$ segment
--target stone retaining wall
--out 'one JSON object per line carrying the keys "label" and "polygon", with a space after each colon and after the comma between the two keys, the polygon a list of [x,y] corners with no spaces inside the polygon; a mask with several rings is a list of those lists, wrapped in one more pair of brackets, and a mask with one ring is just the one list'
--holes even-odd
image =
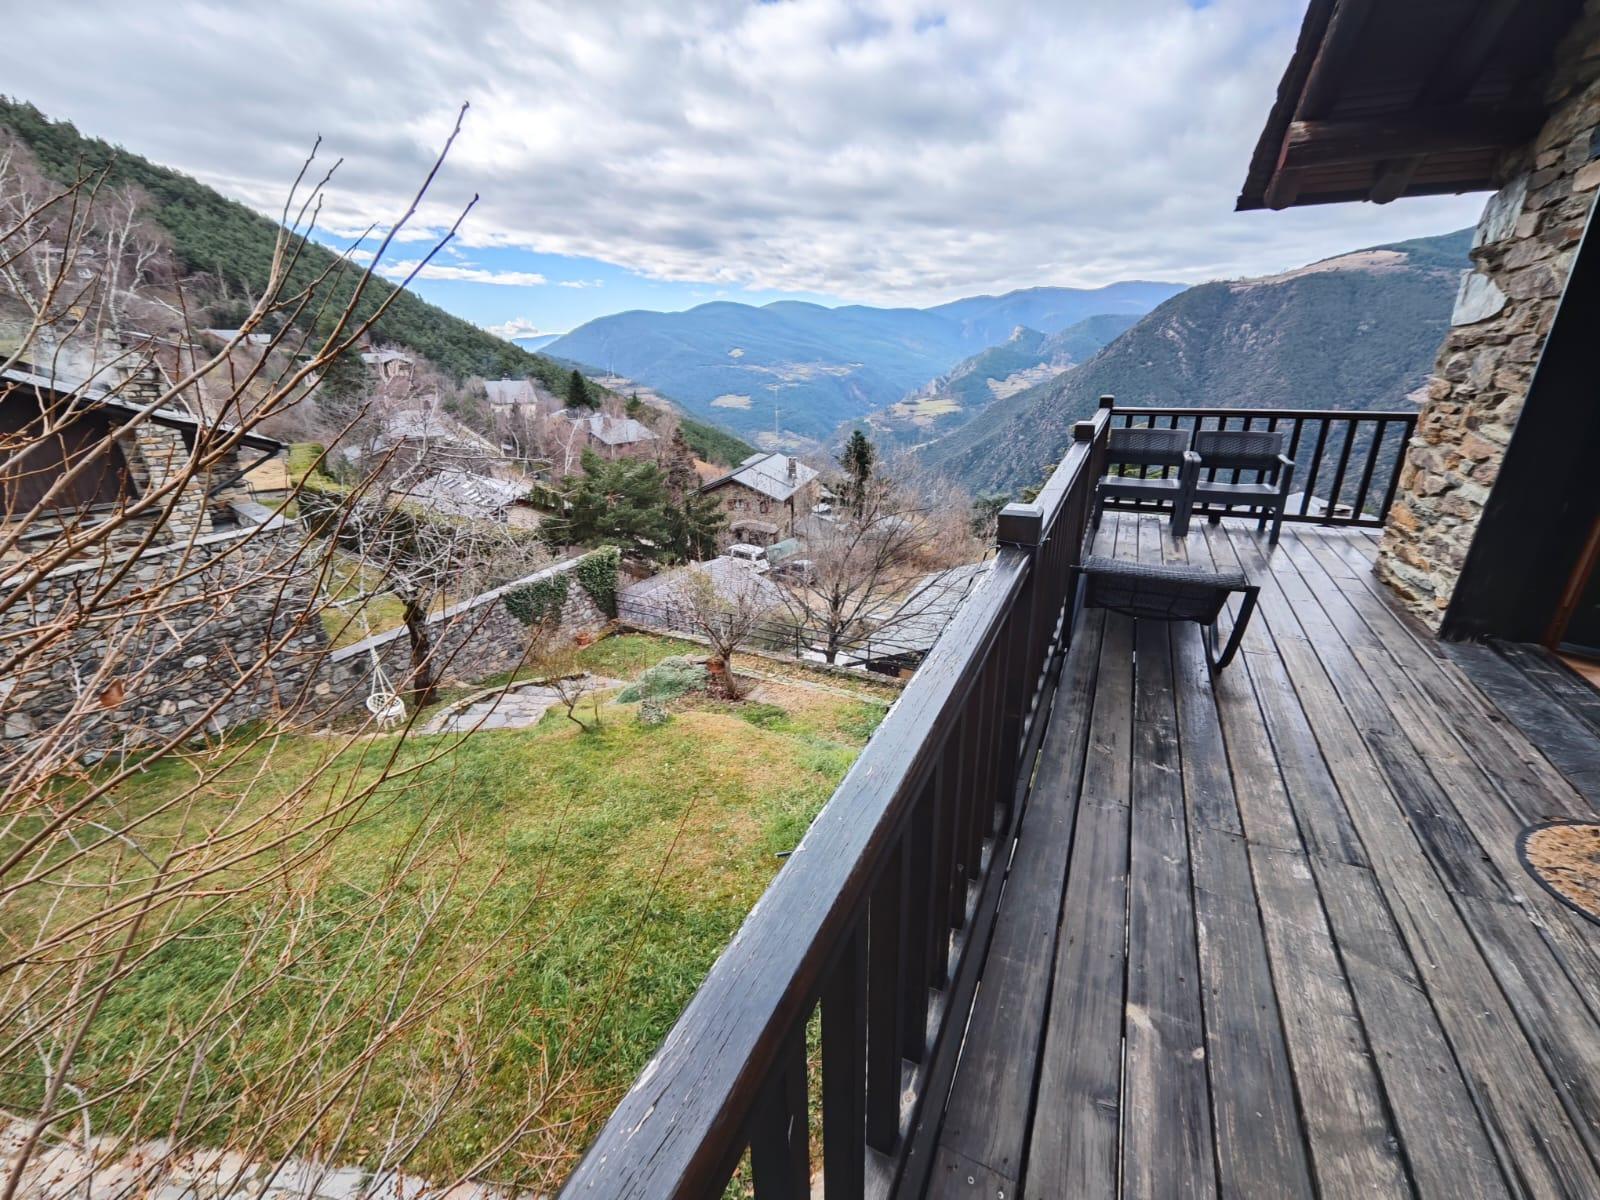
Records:
{"label": "stone retaining wall", "polygon": [[[429,618],[433,660],[444,681],[468,684],[524,666],[529,661],[535,638],[573,638],[602,631],[612,618],[601,610],[573,575],[582,557],[566,560],[452,606]],[[334,707],[353,707],[365,701],[371,678],[374,651],[395,690],[406,691],[412,671],[410,640],[404,627],[375,635],[329,654],[327,668],[313,691]],[[562,574],[570,578],[561,612],[535,631],[512,615],[502,600],[509,592]]]}
{"label": "stone retaining wall", "polygon": [[[250,527],[197,538],[190,544],[158,546],[130,560],[121,557],[63,567],[32,588],[27,599],[0,618],[0,645],[14,649],[25,640],[48,635],[57,643],[32,659],[41,665],[4,681],[0,696],[0,753],[51,729],[70,729],[74,744],[88,750],[127,748],[163,741],[199,721],[212,732],[294,707],[309,687],[328,640],[314,611],[314,575],[299,563],[304,530],[255,506]],[[82,715],[63,725],[76,706]]]}
{"label": "stone retaining wall", "polygon": [[1590,0],[1581,19],[1559,52],[1547,96],[1552,112],[1534,142],[1509,156],[1503,168],[1504,185],[1490,200],[1478,227],[1471,254],[1475,268],[1464,276],[1447,337],[1441,349],[1382,542],[1378,573],[1427,624],[1436,629],[1444,614],[1513,429],[1562,292],[1600,180],[1600,0]]}

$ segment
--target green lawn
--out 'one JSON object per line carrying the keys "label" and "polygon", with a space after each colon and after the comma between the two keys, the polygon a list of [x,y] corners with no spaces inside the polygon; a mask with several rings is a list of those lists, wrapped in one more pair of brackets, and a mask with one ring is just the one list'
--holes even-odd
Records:
{"label": "green lawn", "polygon": [[[674,701],[668,723],[647,728],[634,721],[635,706],[607,703],[599,731],[579,731],[557,710],[533,729],[406,739],[394,763],[404,777],[385,783],[329,847],[277,881],[187,906],[182,936],[159,949],[110,999],[90,1030],[86,1064],[103,1079],[117,1079],[180,1039],[226,999],[258,986],[235,1028],[206,1044],[194,1087],[205,1101],[184,1118],[214,1144],[238,1144],[256,1115],[304,1094],[397,1007],[415,1016],[377,1057],[341,1158],[371,1162],[397,1118],[405,1125],[437,1095],[452,1094],[446,1118],[412,1155],[406,1169],[439,1179],[467,1167],[531,1115],[532,1122],[490,1176],[535,1188],[558,1181],[672,1021],[882,717],[883,704],[797,687],[765,684],[758,701],[733,705],[703,697]],[[147,846],[172,845],[199,829],[286,818],[277,805],[322,765],[311,806],[329,804],[375,774],[397,745],[390,736],[347,745],[304,735],[249,749],[181,817],[164,813],[140,834]],[[605,639],[583,651],[588,669],[625,679],[684,645],[632,634]],[[100,1107],[97,1129],[137,1121],[148,1133],[166,1133],[181,1088],[175,1079]],[[195,762],[177,756],[157,761],[114,796],[116,808],[144,812],[195,777]],[[347,1024],[302,1078],[296,1057],[332,1013]],[[308,1147],[329,1141],[348,1114],[337,1100],[313,1122]],[[17,1111],[38,1081],[5,1074],[0,1104]]]}

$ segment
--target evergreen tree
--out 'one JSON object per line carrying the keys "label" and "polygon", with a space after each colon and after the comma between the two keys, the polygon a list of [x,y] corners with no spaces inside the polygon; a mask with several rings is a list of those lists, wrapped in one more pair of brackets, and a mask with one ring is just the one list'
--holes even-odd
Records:
{"label": "evergreen tree", "polygon": [[694,467],[694,456],[680,429],[675,429],[669,442],[666,471],[666,485],[669,498],[673,503],[682,505],[687,498],[697,493],[700,485],[699,477]]}
{"label": "evergreen tree", "polygon": [[316,395],[321,409],[331,420],[342,424],[352,418],[369,393],[372,380],[367,367],[356,350],[351,349],[333,358],[326,366],[317,385]]}
{"label": "evergreen tree", "polygon": [[589,388],[586,381],[580,371],[573,368],[567,381],[566,400],[568,409],[591,409],[597,407],[598,401]]}
{"label": "evergreen tree", "polygon": [[665,473],[653,462],[632,459],[604,460],[588,449],[582,454],[582,475],[565,481],[565,509],[561,516],[546,520],[540,530],[551,546],[582,546],[617,545],[630,555],[659,561],[674,558],[673,535],[668,514],[672,507],[666,494]]}
{"label": "evergreen tree", "polygon": [[877,457],[875,447],[858,428],[853,431],[845,446],[839,460],[848,477],[847,494],[852,511],[859,517],[862,512],[867,492],[867,486],[872,474]]}
{"label": "evergreen tree", "polygon": [[700,494],[697,490],[690,490],[679,503],[669,504],[665,516],[669,550],[672,558],[682,561],[697,561],[714,557],[717,550],[717,539],[726,519],[722,507],[715,497]]}
{"label": "evergreen tree", "polygon": [[625,406],[625,414],[631,418],[641,419],[645,411],[645,406],[635,391],[630,396]]}

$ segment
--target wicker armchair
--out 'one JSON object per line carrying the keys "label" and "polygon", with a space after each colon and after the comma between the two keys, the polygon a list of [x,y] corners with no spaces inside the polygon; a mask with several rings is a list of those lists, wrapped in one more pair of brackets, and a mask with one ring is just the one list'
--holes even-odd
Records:
{"label": "wicker armchair", "polygon": [[[1189,485],[1178,499],[1173,524],[1174,533],[1181,537],[1187,533],[1192,510],[1197,506],[1207,507],[1214,522],[1220,514],[1215,509],[1244,505],[1259,514],[1258,531],[1265,530],[1271,523],[1270,543],[1277,543],[1287,502],[1295,464],[1284,454],[1285,435],[1277,431],[1196,431],[1192,442],[1197,462],[1189,477]],[[1220,471],[1231,471],[1231,479],[1216,478]]]}
{"label": "wicker armchair", "polygon": [[1177,468],[1176,474],[1146,475],[1143,469],[1138,475],[1107,474],[1096,485],[1092,526],[1099,528],[1106,498],[1113,497],[1167,501],[1176,507],[1192,481],[1195,460],[1190,448],[1190,434],[1187,430],[1134,427],[1109,430],[1107,446],[1107,463],[1148,468]]}
{"label": "wicker armchair", "polygon": [[[1075,570],[1085,579],[1084,606],[1103,608],[1141,620],[1192,621],[1202,626],[1207,663],[1214,672],[1222,670],[1233,660],[1257,602],[1259,587],[1239,572],[1217,572],[1194,566],[1156,565],[1100,556],[1087,556]],[[1242,603],[1225,645],[1219,648],[1218,621],[1230,594],[1242,593]]]}

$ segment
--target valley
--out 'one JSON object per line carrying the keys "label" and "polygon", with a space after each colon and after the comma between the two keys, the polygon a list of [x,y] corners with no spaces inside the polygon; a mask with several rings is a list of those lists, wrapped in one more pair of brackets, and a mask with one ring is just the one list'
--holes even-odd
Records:
{"label": "valley", "polygon": [[[1093,289],[1036,288],[994,296],[969,297],[926,309],[849,305],[831,308],[788,300],[757,306],[718,301],[680,312],[629,311],[591,321],[545,347],[546,353],[600,373],[627,376],[668,396],[693,415],[719,423],[770,448],[797,448],[829,438],[838,426],[896,404],[974,356],[1006,342],[1020,326],[1042,339],[1095,320],[1133,320],[1184,288],[1179,284],[1133,281]],[[1036,367],[1041,360],[1021,354],[1016,369]]]}

